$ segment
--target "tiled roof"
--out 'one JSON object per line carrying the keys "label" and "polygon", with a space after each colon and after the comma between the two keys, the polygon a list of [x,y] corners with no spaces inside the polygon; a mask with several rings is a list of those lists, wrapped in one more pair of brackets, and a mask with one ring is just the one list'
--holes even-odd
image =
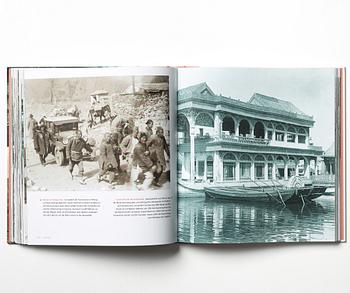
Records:
{"label": "tiled roof", "polygon": [[178,92],[178,97],[180,98],[184,97],[186,98],[201,97],[206,95],[211,96],[215,96],[215,95],[206,83],[207,82],[203,82],[201,83],[181,89]]}
{"label": "tiled roof", "polygon": [[251,98],[248,103],[272,109],[274,109],[305,115],[305,113],[303,112],[294,105],[291,102],[275,98],[275,97],[268,96],[257,93],[254,93],[254,94]]}
{"label": "tiled roof", "polygon": [[178,101],[181,102],[188,99],[197,98],[207,100],[211,102],[223,103],[223,102],[231,104],[233,106],[237,106],[242,107],[253,110],[258,110],[269,113],[281,115],[285,115],[289,117],[295,117],[309,121],[313,121],[313,117],[308,115],[304,113],[290,102],[261,94],[255,93],[248,102],[243,102],[239,100],[222,96],[215,95],[209,87],[206,82],[198,84],[181,89],[178,92]]}

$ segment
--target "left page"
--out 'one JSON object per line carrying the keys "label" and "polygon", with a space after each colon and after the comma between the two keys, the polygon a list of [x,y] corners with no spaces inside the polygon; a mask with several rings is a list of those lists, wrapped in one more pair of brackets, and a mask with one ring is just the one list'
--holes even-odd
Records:
{"label": "left page", "polygon": [[[12,157],[10,169],[21,170],[20,181],[12,180],[13,185],[20,186],[13,192],[22,194],[14,211],[20,219],[21,226],[17,243],[32,245],[101,245],[122,246],[170,244],[176,241],[176,191],[172,189],[170,152],[173,146],[170,130],[174,121],[171,116],[171,100],[175,100],[176,86],[176,69],[161,67],[101,67],[97,68],[18,68],[9,70],[9,83],[20,89],[16,93],[22,112],[18,121],[10,120],[10,129],[13,149],[17,149],[16,159]],[[19,225],[19,220],[14,218],[13,223]],[[14,107],[13,100],[8,102]]]}

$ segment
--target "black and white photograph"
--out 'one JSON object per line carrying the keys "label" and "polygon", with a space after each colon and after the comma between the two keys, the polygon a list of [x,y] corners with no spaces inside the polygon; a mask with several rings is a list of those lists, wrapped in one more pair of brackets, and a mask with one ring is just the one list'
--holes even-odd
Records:
{"label": "black and white photograph", "polygon": [[335,101],[337,94],[335,83],[336,69],[280,69],[226,68],[193,68],[180,71],[178,98],[178,156],[179,238],[181,242],[202,243],[236,243],[334,241],[336,237],[336,206],[335,179],[337,172],[335,153]]}
{"label": "black and white photograph", "polygon": [[110,190],[148,190],[169,188],[170,173],[169,164],[169,146],[170,140],[169,117],[169,76],[141,76],[110,76],[26,79],[24,83],[26,124],[25,128],[26,184],[27,190],[38,191]]}

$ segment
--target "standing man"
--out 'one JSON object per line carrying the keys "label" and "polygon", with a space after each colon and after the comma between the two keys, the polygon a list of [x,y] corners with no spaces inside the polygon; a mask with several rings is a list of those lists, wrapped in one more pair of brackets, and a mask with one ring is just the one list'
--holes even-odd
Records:
{"label": "standing man", "polygon": [[69,140],[66,151],[66,155],[68,160],[69,160],[69,171],[73,180],[73,170],[75,165],[78,165],[79,171],[79,175],[83,179],[79,182],[83,184],[85,184],[83,174],[84,170],[83,165],[83,155],[82,150],[84,149],[88,151],[88,152],[92,152],[93,150],[91,148],[85,141],[82,137],[82,133],[80,129],[75,131],[75,136]]}
{"label": "standing man", "polygon": [[[124,137],[120,144],[120,146],[122,154],[122,160],[126,162],[127,164],[126,170],[128,175],[129,177],[130,175],[131,170],[132,164],[131,166],[133,151],[135,145],[133,143],[133,136],[132,129],[128,126],[127,125],[124,129]],[[122,169],[124,168],[121,166],[121,170]],[[123,165],[122,163],[120,164]]]}
{"label": "standing man", "polygon": [[[133,184],[137,180],[143,183],[138,185],[138,189],[142,189],[144,190],[149,188],[152,183],[153,179],[154,165],[150,157],[150,153],[147,146],[147,133],[140,133],[139,143],[135,147],[133,152],[132,173],[131,180]],[[141,168],[141,172],[137,171]]]}
{"label": "standing man", "polygon": [[100,147],[100,153],[99,166],[100,168],[98,178],[98,182],[102,181],[102,176],[106,174],[107,173],[109,173],[109,183],[111,187],[115,175],[118,170],[118,164],[114,154],[112,142],[110,133],[106,133],[103,140],[102,141]]}
{"label": "standing man", "polygon": [[27,125],[28,133],[29,136],[32,140],[34,137],[34,133],[36,125],[37,127],[37,122],[34,118],[32,114],[30,114],[29,117]]}
{"label": "standing man", "polygon": [[151,136],[151,137],[148,143],[149,148],[151,153],[151,157],[156,165],[157,167],[154,173],[154,179],[153,184],[158,187],[161,187],[159,180],[162,174],[166,168],[166,162],[164,154],[164,152],[170,157],[169,147],[168,146],[164,136],[164,132],[163,128],[159,126],[156,130],[156,134]]}
{"label": "standing man", "polygon": [[145,132],[146,133],[148,140],[153,134],[153,120],[149,119],[148,121],[147,119]]}
{"label": "standing man", "polygon": [[43,123],[42,125],[40,125],[39,129],[35,131],[34,136],[34,148],[38,154],[40,159],[41,164],[44,166],[46,165],[46,160],[45,160],[47,156],[50,151],[50,134],[47,132],[46,127]]}

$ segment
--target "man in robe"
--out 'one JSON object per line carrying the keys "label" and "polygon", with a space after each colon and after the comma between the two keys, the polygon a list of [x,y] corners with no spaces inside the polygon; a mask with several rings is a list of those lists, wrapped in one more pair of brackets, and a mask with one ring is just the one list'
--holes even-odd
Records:
{"label": "man in robe", "polygon": [[156,168],[154,174],[154,178],[153,185],[158,186],[156,187],[161,187],[159,180],[162,174],[165,170],[166,169],[166,165],[165,152],[169,158],[170,157],[170,153],[169,148],[164,136],[164,132],[163,128],[159,126],[156,130],[156,134],[151,136],[148,142],[148,146],[151,153],[151,157],[154,162],[156,166]]}
{"label": "man in robe", "polygon": [[93,150],[92,149],[82,137],[82,133],[81,130],[76,130],[75,133],[74,137],[70,139],[67,145],[66,152],[66,156],[69,161],[69,171],[73,180],[73,174],[74,166],[77,165],[79,169],[79,176],[82,177],[81,183],[84,184],[84,179],[83,175],[84,171],[83,162],[83,149],[87,150],[88,152],[92,152]]}

